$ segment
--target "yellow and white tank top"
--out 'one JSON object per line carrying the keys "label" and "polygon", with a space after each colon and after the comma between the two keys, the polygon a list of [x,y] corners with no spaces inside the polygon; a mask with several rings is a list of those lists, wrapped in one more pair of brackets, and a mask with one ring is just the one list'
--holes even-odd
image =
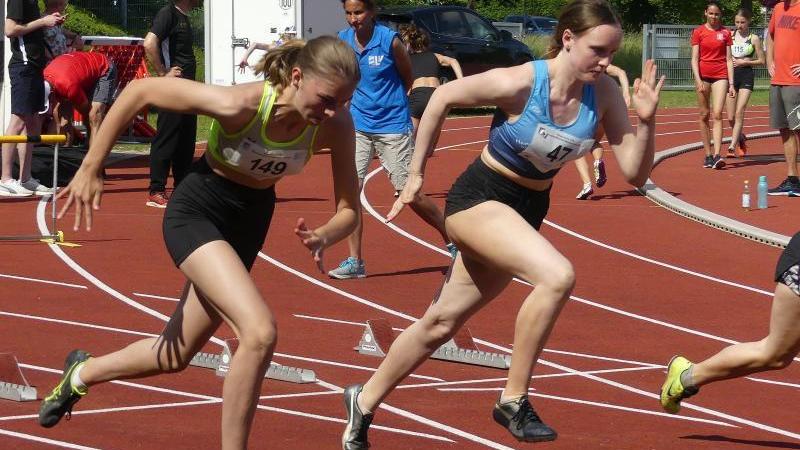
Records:
{"label": "yellow and white tank top", "polygon": [[219,163],[237,172],[259,181],[279,178],[300,173],[306,163],[311,157],[318,127],[314,125],[307,125],[298,137],[288,142],[276,142],[267,138],[266,129],[274,103],[277,97],[277,92],[269,83],[265,81],[264,90],[257,112],[251,121],[241,130],[235,133],[227,134],[216,119],[211,124],[207,151]]}
{"label": "yellow and white tank top", "polygon": [[[752,43],[753,35],[752,33],[745,37],[741,36],[738,31],[734,31],[733,40],[733,44],[731,48],[731,53],[734,58],[738,58],[751,57],[755,52],[755,48]],[[742,40],[737,40],[737,37],[741,39]]]}

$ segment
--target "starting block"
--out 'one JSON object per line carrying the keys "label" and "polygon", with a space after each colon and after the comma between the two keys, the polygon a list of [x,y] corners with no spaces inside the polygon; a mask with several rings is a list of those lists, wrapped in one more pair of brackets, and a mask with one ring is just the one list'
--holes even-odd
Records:
{"label": "starting block", "polygon": [[[448,361],[504,369],[509,369],[512,356],[490,352],[485,352],[478,349],[468,328],[462,327],[453,338],[433,352],[431,358]],[[384,357],[396,337],[395,332],[387,320],[383,319],[368,320],[364,331],[358,345],[353,348],[361,354]]]}
{"label": "starting block", "polygon": [[37,400],[37,390],[29,384],[23,374],[16,358],[12,353],[0,353],[0,398],[15,401],[33,401]]}
{"label": "starting block", "polygon": [[[230,369],[230,363],[238,345],[238,339],[226,339],[221,354],[215,354],[204,352],[199,352],[190,360],[190,365],[215,370],[216,376],[225,377]],[[309,369],[305,369],[282,365],[272,362],[265,375],[266,378],[295,383],[316,383],[316,376],[314,371]]]}

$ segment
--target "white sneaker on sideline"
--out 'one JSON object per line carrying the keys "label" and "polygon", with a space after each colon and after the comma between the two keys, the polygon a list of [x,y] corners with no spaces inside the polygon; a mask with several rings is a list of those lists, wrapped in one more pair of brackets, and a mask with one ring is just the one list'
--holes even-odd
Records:
{"label": "white sneaker on sideline", "polygon": [[22,187],[36,195],[43,196],[52,195],[56,190],[41,184],[38,179],[31,178],[24,182],[19,183]]}
{"label": "white sneaker on sideline", "polygon": [[0,196],[17,197],[26,197],[31,196],[35,193],[33,191],[26,188],[16,179],[12,179],[6,182],[0,181]]}

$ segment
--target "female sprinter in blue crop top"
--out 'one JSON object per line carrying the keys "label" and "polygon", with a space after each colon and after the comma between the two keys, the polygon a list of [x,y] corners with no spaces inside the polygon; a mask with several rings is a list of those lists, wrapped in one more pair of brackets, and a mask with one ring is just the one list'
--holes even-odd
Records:
{"label": "female sprinter in blue crop top", "polygon": [[547,213],[552,179],[561,166],[591,150],[597,124],[602,124],[626,180],[638,187],[646,181],[653,161],[655,114],[663,79],[657,81],[653,61],[646,62],[642,79],[635,80],[633,98],[640,121],[636,131],[632,128],[619,87],[604,72],[623,39],[618,17],[605,0],[574,0],[563,8],[550,52],[551,59],[490,71],[445,84],[436,90],[420,125],[408,183],[387,218],[391,220],[421,190],[425,157],[451,106],[495,105],[501,110],[491,128],[489,143],[477,160],[456,180],[448,195],[445,214],[447,231],[460,250],[436,300],[421,319],[398,336],[376,373],[363,385],[353,385],[344,390],[348,419],[343,439],[345,450],[366,449],[367,431],[374,412],[387,394],[464,324],[470,316],[498,295],[515,276],[537,287],[525,300],[517,316],[512,361],[506,385],[493,410],[493,419],[522,441],[543,441],[556,439],[556,432],[542,422],[526,398],[533,368],[559,313],[575,284],[572,264],[536,231]]}
{"label": "female sprinter in blue crop top", "polygon": [[92,227],[92,211],[99,209],[103,187],[102,164],[117,137],[143,107],[150,106],[181,113],[206,114],[214,119],[208,152],[197,161],[168,204],[163,225],[165,241],[175,263],[188,278],[178,307],[160,337],[143,339],[119,351],[98,358],[78,349],[68,355],[62,380],[42,403],[38,421],[45,427],[54,426],[93,385],[117,379],[129,379],[182,370],[225,320],[240,340],[223,387],[221,443],[208,445],[228,449],[246,449],[262,381],[271,359],[276,340],[275,318],[248,273],[265,239],[275,203],[274,184],[284,176],[299,173],[313,151],[330,150],[338,210],[327,223],[313,230],[307,227],[303,219],[298,219],[295,232],[321,268],[322,250],[351,233],[357,221],[358,189],[354,161],[354,128],[346,103],[351,97],[361,74],[351,48],[334,37],[324,36],[307,42],[292,41],[267,53],[256,69],[266,75],[267,81],[222,87],[175,78],[150,78],[130,83],[110,110],[77,174],[61,194],[68,196],[60,217],[74,204],[76,209],[75,230],[84,218],[87,231]]}

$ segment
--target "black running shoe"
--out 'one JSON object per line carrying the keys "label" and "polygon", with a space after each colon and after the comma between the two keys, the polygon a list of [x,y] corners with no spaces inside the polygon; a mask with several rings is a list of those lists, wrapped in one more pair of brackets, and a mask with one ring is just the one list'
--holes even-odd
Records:
{"label": "black running shoe", "polygon": [[789,195],[792,193],[800,193],[800,182],[793,182],[787,177],[781,184],[774,188],[768,190],[768,195],[774,195],[772,196],[783,195]]}
{"label": "black running shoe", "polygon": [[718,170],[723,168],[726,164],[725,162],[720,155],[717,155],[712,158],[712,165],[711,167]]}
{"label": "black running shoe", "polygon": [[506,403],[496,403],[493,412],[493,417],[496,422],[508,429],[515,438],[520,441],[531,442],[554,441],[557,437],[557,432],[545,424],[544,424],[530,403],[527,396],[523,396],[517,400]]}
{"label": "black running shoe", "polygon": [[363,385],[349,385],[344,391],[344,401],[347,414],[347,425],[342,437],[342,446],[343,450],[363,450],[368,449],[370,445],[367,438],[368,430],[374,416],[374,413],[367,414],[363,414],[358,406],[357,401],[358,395],[363,388]]}
{"label": "black running shoe", "polygon": [[706,168],[711,168],[713,164],[713,157],[709,155],[707,155],[706,157],[705,155],[703,167]]}
{"label": "black running shoe", "polygon": [[49,428],[55,426],[65,414],[70,420],[72,407],[89,391],[85,388],[82,392],[74,388],[71,384],[71,377],[76,368],[91,357],[90,353],[80,350],[73,350],[66,358],[64,371],[60,381],[53,390],[51,394],[42,401],[39,412],[39,424],[44,427]]}

